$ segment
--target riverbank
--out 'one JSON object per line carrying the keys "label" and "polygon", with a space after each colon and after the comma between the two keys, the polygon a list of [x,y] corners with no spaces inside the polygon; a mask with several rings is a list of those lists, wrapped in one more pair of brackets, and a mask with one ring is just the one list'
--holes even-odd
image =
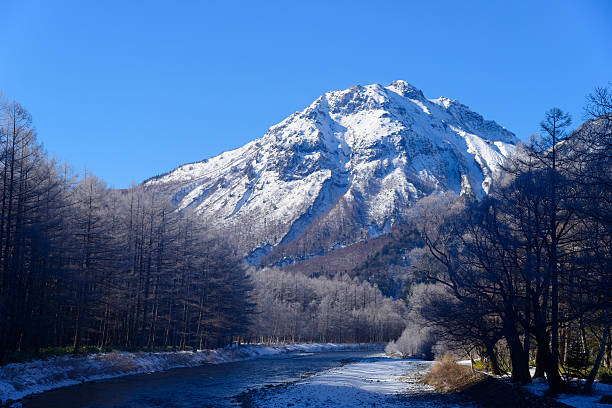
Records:
{"label": "riverbank", "polygon": [[[603,397],[612,395],[612,386],[597,381],[594,385],[594,391],[591,395],[575,394],[550,395],[545,379],[535,378],[531,384],[522,386],[511,382],[508,376],[495,376],[489,373],[480,372],[482,376],[481,380],[464,389],[461,393],[486,408],[530,408],[534,407],[557,408],[602,408],[610,405],[598,403]],[[460,365],[469,366],[470,360],[457,362]]]}
{"label": "riverbank", "polygon": [[[484,374],[456,392],[436,391],[433,387],[423,383],[423,376],[431,370],[437,362],[414,360],[393,359],[383,355],[379,355],[317,373],[308,377],[288,383],[249,390],[238,396],[237,400],[243,408],[273,408],[290,407],[294,408],[317,407],[401,407],[428,408],[441,406],[451,408],[542,408],[605,407],[592,401],[574,400],[575,404],[565,400],[561,401],[543,393],[537,395],[524,387],[509,382],[504,379]],[[447,378],[440,381],[453,385],[456,380]]]}
{"label": "riverbank", "polygon": [[549,396],[543,394],[539,395],[532,393],[520,386],[496,377],[488,376],[483,380],[460,392],[460,394],[473,401],[483,408],[569,408],[572,407]]}
{"label": "riverbank", "polygon": [[[556,396],[556,400],[565,404],[565,406],[580,408],[599,408],[610,407],[611,402],[603,403],[599,403],[603,398],[612,401],[612,384],[606,384],[596,381],[593,385],[593,393],[589,395],[577,394],[561,394]],[[544,379],[534,379],[531,384],[521,387],[525,391],[537,396],[546,396],[548,392],[548,386]]]}
{"label": "riverbank", "polygon": [[383,344],[344,344],[300,343],[281,345],[244,345],[212,350],[172,352],[116,352],[96,354],[84,356],[64,356],[22,363],[14,363],[0,367],[0,403],[4,404],[11,400],[20,400],[26,396],[76,384],[118,377],[163,371],[175,368],[195,367],[207,364],[217,364],[254,359],[258,357],[294,353],[312,353],[342,351],[373,350],[382,350]]}
{"label": "riverbank", "polygon": [[433,362],[426,361],[393,359],[380,354],[357,362],[330,369],[291,383],[247,391],[237,398],[242,407],[251,408],[268,407],[272,408],[289,407],[295,408],[308,407],[406,407],[435,407],[462,408],[475,406],[462,395],[438,393],[431,387],[424,384],[420,381],[421,376],[430,369]]}

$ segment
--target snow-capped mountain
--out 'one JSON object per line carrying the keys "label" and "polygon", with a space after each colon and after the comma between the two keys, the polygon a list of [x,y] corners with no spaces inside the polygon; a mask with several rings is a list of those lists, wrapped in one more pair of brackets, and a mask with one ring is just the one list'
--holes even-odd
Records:
{"label": "snow-capped mountain", "polygon": [[197,163],[188,164],[145,182],[162,188],[171,194],[178,208],[196,212],[212,228],[230,236],[252,263],[275,247],[298,242],[310,233],[309,248],[302,252],[329,250],[312,243],[313,239],[324,245],[342,246],[357,236],[372,236],[388,230],[395,221],[402,219],[411,204],[434,191],[447,190],[479,196],[486,194],[503,158],[513,150],[517,140],[514,134],[492,121],[487,120],[457,101],[446,98],[426,99],[422,92],[404,81],[396,81],[386,87],[376,84],[325,93],[304,110],[296,113],[269,129],[264,136],[239,148]]}

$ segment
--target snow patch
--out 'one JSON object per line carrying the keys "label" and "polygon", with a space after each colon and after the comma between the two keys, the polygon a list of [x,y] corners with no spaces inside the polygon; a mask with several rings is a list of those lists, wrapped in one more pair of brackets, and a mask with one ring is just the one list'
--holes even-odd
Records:
{"label": "snow patch", "polygon": [[[438,405],[421,401],[423,394],[432,394],[434,389],[419,382],[418,377],[429,370],[433,362],[425,361],[392,359],[381,355],[363,361],[327,370],[283,388],[257,393],[253,405],[271,408],[278,407],[372,407],[376,406],[393,407],[409,406],[414,407],[425,406],[429,407]],[[460,407],[459,403],[444,403],[445,407]],[[410,401],[410,394],[420,397]]]}
{"label": "snow patch", "polygon": [[[595,382],[593,386],[593,395],[563,394],[556,397],[557,400],[572,407],[581,408],[590,408],[609,407],[609,404],[599,404],[598,401],[605,395],[612,395],[612,385]],[[549,387],[545,379],[539,378],[535,378],[532,383],[523,387],[532,393],[541,396],[547,392]]]}

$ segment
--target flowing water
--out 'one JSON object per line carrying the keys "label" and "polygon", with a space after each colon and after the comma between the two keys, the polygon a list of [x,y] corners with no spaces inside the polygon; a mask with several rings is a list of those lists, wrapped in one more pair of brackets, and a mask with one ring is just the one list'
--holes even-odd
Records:
{"label": "flowing water", "polygon": [[312,373],[359,360],[372,354],[372,352],[329,352],[315,354],[309,353],[264,357],[245,361],[171,370],[152,374],[129,376],[63,388],[27,398],[23,402],[23,408],[44,407],[60,407],[65,408],[88,407],[139,408],[162,407],[172,407],[191,408],[237,406],[238,402],[234,397],[247,390],[294,381]]}

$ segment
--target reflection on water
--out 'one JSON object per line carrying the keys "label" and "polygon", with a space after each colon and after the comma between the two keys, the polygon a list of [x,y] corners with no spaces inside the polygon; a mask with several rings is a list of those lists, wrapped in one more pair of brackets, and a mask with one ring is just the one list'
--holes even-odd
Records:
{"label": "reflection on water", "polygon": [[24,400],[23,408],[44,407],[57,407],[70,408],[83,407],[100,408],[104,407],[123,408],[176,407],[192,408],[213,407],[225,407],[238,404],[232,397],[246,390],[296,380],[305,374],[323,370],[349,362],[358,360],[372,354],[372,352],[335,352],[315,354],[300,353],[290,356],[274,356],[247,361],[173,370],[146,375],[131,376],[74,386],[52,391]]}

